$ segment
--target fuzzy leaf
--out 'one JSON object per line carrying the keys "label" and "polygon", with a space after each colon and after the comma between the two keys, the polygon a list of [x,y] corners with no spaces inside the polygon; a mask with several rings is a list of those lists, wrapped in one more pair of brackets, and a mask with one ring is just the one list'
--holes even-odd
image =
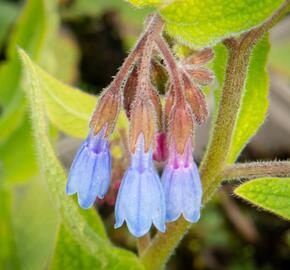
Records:
{"label": "fuzzy leaf", "polygon": [[[45,113],[44,99],[42,93],[44,94],[43,83],[40,83],[41,77],[38,76],[38,69],[25,53],[23,50],[19,50],[19,54],[23,63],[26,74],[29,84],[26,91],[31,109],[31,115],[39,165],[46,181],[50,196],[61,216],[63,224],[70,233],[73,239],[92,256],[97,260],[100,265],[100,269],[142,269],[140,262],[134,254],[128,251],[116,248],[112,245],[108,239],[88,225],[84,217],[80,214],[78,206],[74,203],[73,198],[65,195],[66,175],[61,165],[56,156],[48,136],[47,132],[46,111]],[[99,222],[102,227],[100,217],[96,214],[95,222]]]}
{"label": "fuzzy leaf", "polygon": [[13,229],[11,213],[12,197],[11,190],[7,189],[6,191],[3,187],[0,187],[0,225],[1,223],[0,230],[0,247],[1,245],[0,254],[0,266],[5,266],[4,269],[8,269],[19,270],[20,268],[18,255],[16,251],[15,239]]}
{"label": "fuzzy leaf", "polygon": [[290,190],[290,178],[262,178],[258,179],[252,180],[241,185],[235,189],[234,193],[240,197],[264,209],[274,213],[286,219],[290,220],[290,202],[289,198]]}
{"label": "fuzzy leaf", "polygon": [[41,51],[48,45],[55,33],[57,18],[55,9],[56,1],[54,0],[28,0],[12,33],[10,41],[8,45],[6,56],[8,60],[0,66],[0,103],[3,109],[0,119],[0,130],[2,130],[0,137],[0,141],[6,140],[14,130],[15,130],[20,126],[24,116],[25,108],[24,94],[21,88],[21,65],[16,54],[16,47],[20,46],[29,52],[32,58],[39,63],[41,62]]}
{"label": "fuzzy leaf", "polygon": [[58,231],[59,221],[59,217],[52,202],[48,196],[46,188],[43,182],[40,178],[36,178],[22,186],[15,186],[13,196],[13,209],[12,213],[13,229],[13,233],[17,246],[17,253],[22,269],[33,270],[46,269],[50,259],[51,254],[53,250]]}
{"label": "fuzzy leaf", "polygon": [[60,270],[58,269],[66,270],[73,269],[92,270],[96,270],[101,269],[102,266],[99,261],[94,258],[75,241],[73,239],[69,231],[63,226],[61,226],[57,243],[50,265],[50,270]]}
{"label": "fuzzy leaf", "polygon": [[[97,102],[97,97],[86,93],[80,90],[62,83],[35,65],[34,67],[41,84],[41,89],[43,92],[45,106],[50,122],[63,132],[71,136],[79,138],[84,138],[87,136],[89,127],[89,122]],[[117,130],[128,125],[124,111],[120,115],[117,125]],[[112,136],[118,136],[117,132]]]}
{"label": "fuzzy leaf", "polygon": [[138,7],[150,6],[154,6],[158,7],[160,5],[164,2],[166,1],[163,0],[129,0],[127,1]]}
{"label": "fuzzy leaf", "polygon": [[18,13],[18,9],[16,4],[15,3],[7,2],[0,1],[0,26],[1,24],[0,31],[0,49],[2,49],[2,47],[5,43],[7,37],[9,33],[9,30],[16,17]]}
{"label": "fuzzy leaf", "polygon": [[[23,91],[21,63],[16,52],[16,46],[21,46],[27,50],[33,59],[40,63],[44,62],[41,60],[42,52],[46,51],[47,44],[53,39],[56,28],[57,16],[55,0],[27,0],[23,6],[20,17],[14,24],[7,47],[5,58],[8,59],[0,63],[0,105],[1,109],[0,120],[0,167],[1,181],[10,182],[22,182],[26,181],[37,172],[37,167],[34,155],[34,147],[32,135],[30,130],[31,124],[27,116],[26,102]],[[12,16],[7,11],[8,16]],[[15,8],[19,10],[16,4]]]}
{"label": "fuzzy leaf", "polygon": [[80,138],[84,138],[88,133],[89,121],[97,101],[96,97],[64,84],[54,78],[39,68],[35,67],[43,92],[46,111],[51,122],[59,129],[69,135]]}
{"label": "fuzzy leaf", "polygon": [[5,182],[6,181],[10,183],[21,183],[25,182],[29,179],[36,174],[37,168],[36,159],[34,153],[34,146],[32,134],[31,129],[31,124],[29,119],[27,115],[26,115],[20,127],[16,130],[13,133],[4,143],[0,144],[0,157],[2,169],[1,167],[0,171],[1,181]]}
{"label": "fuzzy leaf", "polygon": [[273,13],[283,2],[283,0],[246,0],[242,1],[222,0],[180,0],[170,1],[164,0],[162,1],[130,0],[130,2],[138,6],[152,5],[157,6],[166,23],[166,28],[169,34],[181,41],[195,47],[203,47],[213,45],[226,37],[237,35],[261,23]]}

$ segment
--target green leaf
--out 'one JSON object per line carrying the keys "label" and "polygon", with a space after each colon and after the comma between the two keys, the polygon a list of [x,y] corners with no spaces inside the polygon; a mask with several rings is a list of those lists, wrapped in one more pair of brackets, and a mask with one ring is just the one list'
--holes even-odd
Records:
{"label": "green leaf", "polygon": [[0,254],[0,266],[4,269],[11,269],[16,270],[20,269],[19,265],[19,261],[17,256],[13,230],[12,227],[11,213],[11,209],[12,199],[11,192],[8,188],[7,190],[0,186],[0,210],[1,208],[0,215],[0,247],[1,245]]}
{"label": "green leaf", "polygon": [[[38,75],[38,69],[28,57],[23,50],[18,50],[24,66],[29,84],[27,88],[27,94],[31,108],[31,115],[39,163],[51,197],[62,218],[62,222],[70,233],[73,239],[92,256],[97,260],[100,265],[100,269],[142,269],[140,262],[134,254],[128,251],[116,248],[111,244],[107,238],[100,234],[91,227],[80,213],[78,208],[71,197],[65,195],[66,176],[64,171],[54,152],[47,133],[47,126],[44,99],[42,95],[45,91]],[[95,222],[99,222],[100,218],[96,218]]]}
{"label": "green leaf", "polygon": [[17,253],[22,269],[29,270],[33,270],[46,269],[47,264],[49,263],[50,257],[54,247],[58,231],[59,223],[59,216],[58,216],[54,205],[48,196],[46,188],[42,180],[38,178],[36,178],[24,185],[19,186],[15,186],[14,190],[13,209],[12,214],[13,228],[15,239],[17,246]]}
{"label": "green leaf", "polygon": [[20,88],[20,67],[18,63],[14,62],[5,62],[0,68],[0,105],[2,111],[0,117],[0,128],[2,131],[0,135],[0,142],[4,142],[22,123],[25,111],[25,105],[24,94]]}
{"label": "green leaf", "polygon": [[165,2],[164,0],[129,0],[127,1],[135,5],[136,6],[140,7],[149,6],[158,6]]}
{"label": "green leaf", "polygon": [[[61,15],[66,19],[74,20],[80,17],[91,17],[95,18],[102,15],[106,11],[111,9],[118,10],[118,14],[121,18],[122,22],[132,24],[134,24],[134,27],[142,27],[144,18],[151,10],[151,8],[143,9],[139,9],[137,10],[132,8],[129,4],[119,0],[109,0],[105,1],[101,0],[85,0],[87,1],[79,0],[75,0],[69,5],[64,6],[61,10]],[[122,39],[124,34],[126,35],[129,33],[125,33],[122,35]]]}
{"label": "green leaf", "polygon": [[214,45],[226,37],[237,35],[261,23],[273,13],[283,2],[283,0],[246,0],[242,1],[222,0],[197,0],[155,1],[133,0],[132,3],[138,6],[151,5],[158,5],[159,10],[161,15],[165,21],[167,32],[182,42],[195,47],[202,47]]}
{"label": "green leaf", "polygon": [[[261,40],[259,42],[254,48],[250,59],[245,86],[240,109],[237,119],[236,125],[234,129],[228,160],[228,163],[232,163],[236,160],[243,149],[252,136],[254,136],[265,119],[268,106],[269,82],[269,76],[266,70],[267,58],[270,47],[268,35]],[[215,47],[215,58],[213,66],[219,86],[215,91],[215,99],[216,103],[215,108],[215,115],[216,113],[221,95],[226,66],[227,50],[221,43]]]}
{"label": "green leaf", "polygon": [[240,197],[264,209],[274,213],[286,219],[290,220],[290,202],[289,198],[290,190],[290,178],[262,178],[258,179],[252,180],[241,185],[235,189],[234,193]]}
{"label": "green leaf", "polygon": [[17,59],[17,48],[18,46],[25,49],[29,53],[33,59],[38,60],[40,59],[42,50],[45,46],[49,46],[49,44],[54,37],[57,26],[58,21],[56,9],[57,5],[57,1],[53,0],[28,0],[18,21],[15,28],[10,41],[8,48],[8,59]]}
{"label": "green leaf", "polygon": [[[79,138],[84,138],[87,136],[89,127],[89,122],[97,102],[97,97],[86,93],[80,90],[67,85],[57,80],[37,66],[35,66],[35,69],[39,78],[43,93],[45,106],[50,122],[63,132],[71,136]],[[127,119],[124,112],[121,112],[116,129],[117,130],[128,125]],[[118,136],[118,131],[112,135],[114,136]]]}
{"label": "green leaf", "polygon": [[7,38],[9,34],[9,30],[11,27],[18,13],[18,9],[16,4],[15,3],[3,2],[0,1],[0,46],[0,50],[1,50],[3,45],[4,45]]}
{"label": "green leaf", "polygon": [[57,270],[61,269],[64,270],[68,269],[69,270],[73,269],[92,270],[98,270],[102,268],[102,266],[99,261],[94,258],[75,241],[73,239],[69,231],[63,226],[61,226],[57,243],[52,259],[49,270]]}
{"label": "green leaf", "polygon": [[[54,76],[58,79],[66,83],[74,83],[78,79],[79,73],[80,50],[76,41],[69,35],[63,32],[59,32],[57,38],[57,42],[53,44],[51,53],[47,53],[43,56],[48,60],[45,60],[46,63],[50,62],[50,67],[45,66],[46,70],[50,72]],[[63,57],[64,54],[67,57]]]}
{"label": "green leaf", "polygon": [[5,143],[0,143],[0,159],[2,164],[1,181],[9,181],[9,183],[14,183],[25,182],[35,174],[37,170],[36,158],[34,154],[34,145],[31,128],[31,124],[27,115],[24,120],[20,127],[11,135]]}
{"label": "green leaf", "polygon": [[75,137],[84,138],[88,133],[89,121],[97,101],[96,97],[64,84],[54,78],[36,66],[35,68],[41,84],[41,88],[43,92],[45,107],[50,121],[59,129],[67,134]]}
{"label": "green leaf", "polygon": [[41,57],[41,51],[50,46],[49,43],[54,36],[57,22],[55,6],[56,8],[56,1],[46,0],[28,0],[20,17],[16,24],[11,36],[6,56],[8,60],[0,66],[0,103],[2,111],[0,122],[0,130],[2,130],[0,137],[0,141],[6,140],[12,132],[18,128],[23,120],[25,109],[24,95],[21,88],[21,65],[16,53],[16,47],[20,46],[28,51],[33,59],[39,63],[43,63]]}
{"label": "green leaf", "polygon": [[[13,183],[26,181],[37,173],[37,169],[36,160],[34,154],[34,145],[31,130],[31,125],[29,119],[26,114],[26,102],[23,91],[21,63],[17,54],[16,56],[16,46],[23,46],[37,62],[45,65],[45,61],[42,61],[42,52],[47,51],[49,44],[54,37],[57,27],[57,23],[56,0],[27,0],[23,6],[20,17],[15,23],[7,45],[6,60],[0,67],[0,105],[1,109],[0,124],[0,161],[3,168],[1,171],[1,181]],[[17,14],[19,9],[17,7]]]}

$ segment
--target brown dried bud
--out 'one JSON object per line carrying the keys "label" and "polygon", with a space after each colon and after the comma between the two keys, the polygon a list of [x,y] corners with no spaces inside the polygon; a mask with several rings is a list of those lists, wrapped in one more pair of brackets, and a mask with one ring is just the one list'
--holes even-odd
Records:
{"label": "brown dried bud", "polygon": [[207,69],[205,68],[200,68],[186,67],[186,71],[192,76],[192,80],[193,79],[198,83],[202,85],[207,85],[213,81],[214,77],[213,73]]}
{"label": "brown dried bud", "polygon": [[135,66],[132,71],[128,78],[124,87],[124,97],[123,104],[127,117],[130,118],[130,114],[131,106],[133,103],[136,93],[138,82],[138,68],[139,67]]}
{"label": "brown dried bud", "polygon": [[204,96],[200,89],[198,88],[186,74],[183,74],[184,89],[186,98],[188,103],[191,108],[193,114],[194,114],[195,118],[199,124],[200,124],[206,120],[208,116],[208,113],[206,101]]}
{"label": "brown dried bud", "polygon": [[119,91],[113,91],[109,88],[100,98],[95,111],[93,114],[90,124],[90,127],[93,128],[95,134],[96,134],[106,125],[106,129],[105,136],[108,136],[112,131],[115,125],[116,120],[119,113],[121,98]]}
{"label": "brown dried bud", "polygon": [[194,122],[191,111],[190,110],[188,106],[188,105],[184,106],[175,106],[171,113],[170,118],[170,127],[169,134],[170,144],[174,144],[176,147],[176,149],[179,154],[183,154],[185,148],[189,138],[192,138],[193,134]]}
{"label": "brown dried bud", "polygon": [[155,131],[155,126],[156,116],[154,108],[148,96],[144,96],[139,98],[133,103],[131,111],[130,124],[130,150],[135,153],[136,145],[137,141],[140,134],[143,134],[144,138],[145,150],[147,152],[151,146],[153,138]]}
{"label": "brown dried bud", "polygon": [[184,62],[188,64],[197,65],[201,65],[205,64],[211,60],[214,56],[212,49],[208,48],[207,48],[200,51],[196,51],[188,57],[186,58]]}

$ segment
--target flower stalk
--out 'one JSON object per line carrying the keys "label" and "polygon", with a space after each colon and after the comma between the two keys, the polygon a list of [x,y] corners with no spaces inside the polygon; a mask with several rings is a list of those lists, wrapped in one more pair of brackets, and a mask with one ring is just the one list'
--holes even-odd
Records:
{"label": "flower stalk", "polygon": [[244,163],[240,163],[228,166],[221,172],[220,177],[224,180],[230,180],[251,179],[265,177],[290,177],[290,161],[275,161],[273,162],[260,162]]}

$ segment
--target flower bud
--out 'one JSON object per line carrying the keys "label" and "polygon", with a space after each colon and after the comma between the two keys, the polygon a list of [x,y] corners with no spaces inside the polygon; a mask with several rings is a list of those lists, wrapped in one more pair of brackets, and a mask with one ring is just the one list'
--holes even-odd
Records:
{"label": "flower bud", "polygon": [[136,147],[137,140],[140,134],[143,134],[144,138],[144,142],[145,152],[149,150],[150,145],[151,145],[155,130],[156,113],[152,104],[148,96],[143,96],[134,101],[131,111],[130,124],[130,149],[134,154]]}
{"label": "flower bud", "polygon": [[205,64],[211,60],[213,58],[214,54],[212,50],[213,49],[207,48],[200,51],[196,51],[188,57],[185,59],[185,63],[195,65],[201,65]]}
{"label": "flower bud", "polygon": [[[138,68],[136,65],[132,71],[129,77],[128,78],[124,88],[124,100],[123,102],[127,117],[130,118],[132,104],[134,103],[134,99],[137,91],[138,81]],[[156,114],[158,122],[158,127],[161,128],[162,126],[162,107],[161,103],[160,98],[157,91],[154,86],[150,84],[150,85],[147,90],[148,94],[149,97],[156,112]]]}
{"label": "flower bud", "polygon": [[135,66],[132,71],[128,78],[124,87],[124,98],[123,103],[126,114],[128,118],[130,118],[130,114],[131,106],[133,103],[136,93],[136,91],[138,83],[138,68],[139,67]]}
{"label": "flower bud", "polygon": [[192,81],[186,74],[183,74],[184,89],[186,98],[188,103],[191,108],[193,114],[194,114],[195,118],[199,124],[200,124],[206,120],[208,116],[207,104],[206,103],[205,98],[202,92],[201,91]]}
{"label": "flower bud", "polygon": [[204,86],[209,84],[213,81],[214,77],[213,73],[207,69],[203,68],[195,68],[187,65],[186,70],[192,77],[197,83]]}
{"label": "flower bud", "polygon": [[156,111],[157,124],[159,130],[163,129],[162,128],[162,105],[160,99],[160,98],[157,91],[154,87],[153,85],[150,85],[148,89],[148,94],[151,102],[154,107],[155,113]]}
{"label": "flower bud", "polygon": [[181,154],[183,153],[187,142],[190,137],[191,139],[193,135],[194,123],[194,122],[191,111],[187,104],[184,106],[175,106],[172,111],[170,115],[169,132],[169,145],[175,145],[176,147],[177,152]]}
{"label": "flower bud", "polygon": [[96,134],[105,126],[107,127],[106,128],[104,136],[108,136],[112,131],[114,127],[116,120],[117,117],[119,113],[120,105],[121,101],[121,97],[120,93],[112,90],[114,88],[109,88],[100,98],[97,106],[90,123],[90,126],[93,130],[94,134]]}
{"label": "flower bud", "polygon": [[175,93],[173,89],[173,85],[170,85],[166,95],[165,102],[164,119],[164,125],[167,130],[169,122],[171,112],[174,104]]}

